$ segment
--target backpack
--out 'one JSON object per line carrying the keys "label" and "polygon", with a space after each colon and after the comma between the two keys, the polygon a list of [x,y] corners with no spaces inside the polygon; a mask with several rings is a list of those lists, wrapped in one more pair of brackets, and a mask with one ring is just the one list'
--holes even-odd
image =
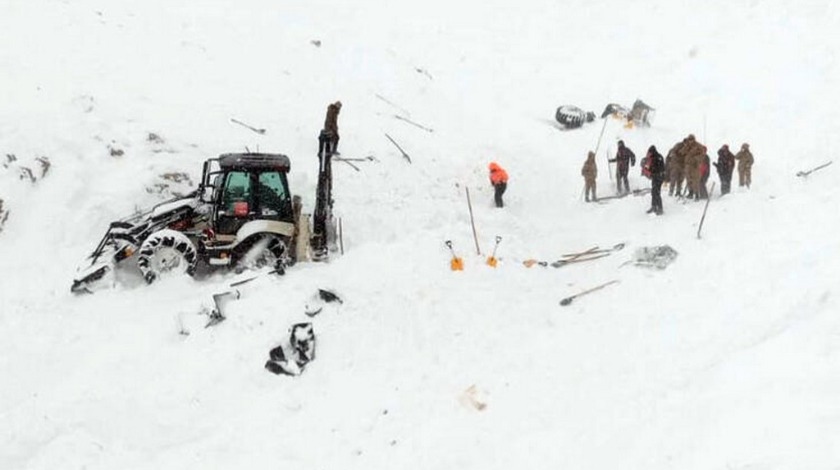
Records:
{"label": "backpack", "polygon": [[652,179],[651,167],[653,162],[653,158],[650,155],[646,155],[641,162],[641,174],[648,179]]}

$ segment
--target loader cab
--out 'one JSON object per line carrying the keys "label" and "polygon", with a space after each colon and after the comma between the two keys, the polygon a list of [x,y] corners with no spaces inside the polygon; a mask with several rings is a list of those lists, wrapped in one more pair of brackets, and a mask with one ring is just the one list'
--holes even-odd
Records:
{"label": "loader cab", "polygon": [[293,221],[292,200],[288,186],[287,177],[290,166],[289,158],[279,154],[225,154],[218,158],[219,172],[209,171],[205,176],[212,187],[213,212],[212,219],[215,232],[221,235],[233,235],[247,222],[255,220]]}

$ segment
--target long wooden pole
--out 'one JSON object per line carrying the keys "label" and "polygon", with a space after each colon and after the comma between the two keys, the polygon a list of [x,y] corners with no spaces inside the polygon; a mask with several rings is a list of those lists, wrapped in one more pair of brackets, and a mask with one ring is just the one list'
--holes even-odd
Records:
{"label": "long wooden pole", "polygon": [[481,255],[476,229],[474,221],[473,213],[470,196],[469,189],[468,187],[465,187],[470,217],[471,224],[474,237],[475,244],[478,255]]}
{"label": "long wooden pole", "polygon": [[604,118],[604,124],[602,127],[602,129],[597,142],[595,152],[593,152],[597,155],[600,145],[606,126],[609,116],[608,116]]}
{"label": "long wooden pole", "polygon": [[344,254],[343,239],[343,233],[342,220],[339,216],[338,225],[338,232],[339,238],[340,254],[342,255]]}
{"label": "long wooden pole", "polygon": [[705,218],[708,207],[715,187],[714,181],[707,196],[707,202],[706,202],[697,233],[697,238],[700,239],[701,237],[701,232]]}

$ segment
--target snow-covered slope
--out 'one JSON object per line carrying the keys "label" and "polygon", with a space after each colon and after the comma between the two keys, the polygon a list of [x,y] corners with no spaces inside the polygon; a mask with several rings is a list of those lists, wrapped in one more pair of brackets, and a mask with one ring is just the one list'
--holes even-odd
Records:
{"label": "snow-covered slope", "polygon": [[[837,136],[839,6],[830,1],[679,2],[557,1],[500,2],[275,2],[260,0],[203,3],[10,0],[0,4],[0,90],[0,197],[9,213],[0,241],[0,469],[350,468],[835,468],[840,440],[840,323],[837,165],[802,180],[793,174],[834,158]],[[242,299],[229,305],[229,320],[208,330],[201,312],[236,276],[170,280],[146,287],[129,283],[90,296],[72,297],[68,288],[76,268],[113,220],[191,186],[163,178],[181,172],[196,181],[204,158],[247,148],[288,154],[292,160],[291,186],[311,207],[316,177],[316,140],[328,102],[344,102],[339,121],[345,157],[375,156],[378,161],[334,166],[336,208],[342,217],[346,254],[326,264],[298,264],[283,278],[262,278],[241,287]],[[599,113],[608,102],[630,105],[638,97],[658,108],[653,128],[631,130],[609,121],[599,148],[599,195],[612,194],[604,156],[621,137],[640,157],[651,143],[664,152],[690,132],[714,150],[749,142],[756,157],[752,187],[712,201],[700,241],[695,236],[703,205],[666,199],[664,217],[647,216],[648,198],[629,197],[598,206],[582,203],[580,166],[599,140],[601,121],[564,133],[552,126],[555,107],[570,103]],[[304,307],[318,287],[334,289],[345,301],[312,319],[319,342],[317,358],[299,378],[273,376],[261,368],[269,352],[303,316]],[[621,242],[627,248],[603,260],[559,269],[522,266],[524,258],[557,259],[562,254]],[[669,244],[681,254],[664,272],[622,266],[638,246]],[[485,167],[491,160],[501,163],[512,176],[503,210],[494,209]],[[560,308],[559,299],[615,278],[622,282]],[[463,188],[471,190],[482,256],[476,256]],[[464,272],[450,272],[447,238],[465,260]],[[483,264],[497,234],[502,237],[496,270]],[[269,130],[263,137],[229,122],[231,116]],[[409,165],[383,134],[393,136],[413,159]],[[435,130],[427,132],[394,118],[398,114]],[[50,159],[50,170],[41,178],[38,156]],[[23,166],[33,169],[37,181],[18,178]],[[633,168],[631,187],[647,185]],[[471,385],[482,410],[466,399]]]}

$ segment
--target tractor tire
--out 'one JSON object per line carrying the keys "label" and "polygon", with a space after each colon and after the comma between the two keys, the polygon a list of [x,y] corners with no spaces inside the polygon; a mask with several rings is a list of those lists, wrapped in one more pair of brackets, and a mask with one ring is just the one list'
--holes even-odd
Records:
{"label": "tractor tire", "polygon": [[183,233],[169,229],[164,229],[152,234],[144,240],[139,251],[137,264],[146,282],[150,284],[159,278],[185,273],[192,276],[195,272],[198,257],[196,248],[189,238]]}
{"label": "tractor tire", "polygon": [[291,265],[289,242],[287,238],[273,233],[260,233],[250,237],[238,245],[234,250],[234,260],[236,273],[246,270],[253,270],[270,267],[283,274],[286,266]]}

